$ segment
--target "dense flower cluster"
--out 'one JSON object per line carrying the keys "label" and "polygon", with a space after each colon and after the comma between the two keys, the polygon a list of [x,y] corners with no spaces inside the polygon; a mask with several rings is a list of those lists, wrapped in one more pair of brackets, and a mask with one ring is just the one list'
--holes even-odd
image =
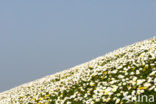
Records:
{"label": "dense flower cluster", "polygon": [[97,58],[88,62],[60,72],[53,75],[47,76],[41,79],[28,83],[4,92],[0,94],[0,104],[108,104],[106,103],[113,104],[125,104],[126,100],[123,98],[127,97],[131,98],[131,95],[152,94],[156,95],[156,38],[155,36],[154,38],[133,44],[123,48],[121,48],[105,55]]}

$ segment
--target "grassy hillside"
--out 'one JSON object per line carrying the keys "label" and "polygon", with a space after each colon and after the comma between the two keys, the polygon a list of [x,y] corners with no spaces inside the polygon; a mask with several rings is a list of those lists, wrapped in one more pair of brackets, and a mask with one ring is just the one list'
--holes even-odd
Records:
{"label": "grassy hillside", "polygon": [[[156,36],[154,38],[139,42],[133,44],[123,48],[114,51],[90,61],[85,63],[52,75],[27,83],[7,91],[0,93],[0,104],[118,104],[122,104],[129,103],[126,101],[132,99],[137,99],[137,96],[146,95],[151,95],[155,96],[155,103],[156,101]],[[144,102],[131,102],[131,104],[153,104],[150,102],[145,102],[144,98]]]}

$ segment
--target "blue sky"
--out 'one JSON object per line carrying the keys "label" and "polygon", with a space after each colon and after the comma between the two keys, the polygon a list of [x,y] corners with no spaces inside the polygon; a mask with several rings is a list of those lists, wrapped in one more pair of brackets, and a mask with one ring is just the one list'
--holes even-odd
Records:
{"label": "blue sky", "polygon": [[113,0],[54,0],[56,1],[48,0],[27,0],[23,1],[19,0],[15,0],[9,1],[5,0],[0,2],[0,92],[11,88],[16,86],[57,72],[85,62],[97,57],[105,54],[113,50],[133,43],[142,40],[152,37],[156,35],[156,1],[154,0]]}

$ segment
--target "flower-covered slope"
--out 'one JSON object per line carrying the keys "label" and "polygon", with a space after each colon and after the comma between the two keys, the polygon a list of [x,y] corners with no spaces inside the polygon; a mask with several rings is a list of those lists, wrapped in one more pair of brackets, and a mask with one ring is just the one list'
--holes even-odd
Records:
{"label": "flower-covered slope", "polygon": [[131,100],[131,95],[152,94],[156,96],[156,37],[150,39],[136,43],[120,49],[114,51],[90,61],[85,63],[52,75],[44,77],[44,78],[33,81],[17,87],[7,91],[0,93],[0,104],[108,104],[125,104],[127,101],[123,98],[127,97]]}

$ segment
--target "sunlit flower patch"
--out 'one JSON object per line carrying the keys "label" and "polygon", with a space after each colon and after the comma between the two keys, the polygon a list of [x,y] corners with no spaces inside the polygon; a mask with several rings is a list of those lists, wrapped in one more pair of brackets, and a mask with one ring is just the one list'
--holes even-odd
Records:
{"label": "sunlit flower patch", "polygon": [[124,104],[128,101],[125,99],[132,99],[132,95],[136,96],[138,95],[145,94],[149,95],[150,94],[156,96],[156,38],[154,38],[136,43],[120,49],[114,51],[83,64],[74,67],[52,75],[44,77],[44,78],[33,81],[7,91],[0,93],[0,104]]}

